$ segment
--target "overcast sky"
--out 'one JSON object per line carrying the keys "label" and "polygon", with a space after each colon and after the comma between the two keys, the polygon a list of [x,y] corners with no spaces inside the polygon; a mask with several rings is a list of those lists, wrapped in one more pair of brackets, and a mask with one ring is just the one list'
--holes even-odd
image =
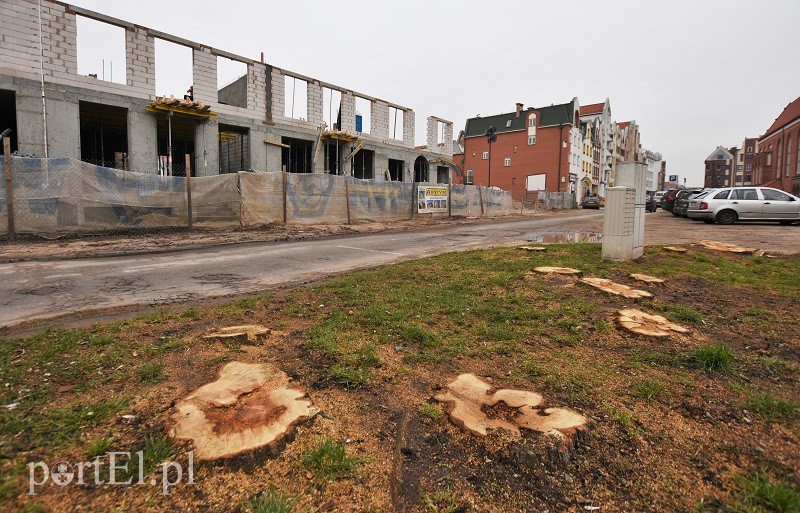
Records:
{"label": "overcast sky", "polygon": [[[424,144],[426,116],[435,115],[454,121],[456,135],[468,117],[512,111],[517,101],[533,107],[566,102],[576,95],[583,105],[610,98],[613,118],[618,121],[634,119],[641,125],[643,147],[663,153],[669,173],[687,177],[689,185],[701,183],[704,158],[719,145],[738,146],[744,137],[761,135],[789,102],[800,94],[800,43],[796,29],[800,14],[800,1],[700,1],[672,0],[663,2],[575,0],[564,2],[462,0],[351,1],[340,2],[291,0],[278,2],[141,0],[134,2],[79,0],[74,4],[258,60],[261,51],[271,64],[415,109],[417,144]],[[114,81],[121,80],[124,57],[113,31],[105,32],[79,26],[79,44],[93,49],[79,56],[79,68],[112,76],[109,63],[103,71],[101,59],[114,62]],[[162,85],[170,80],[178,84],[191,67],[190,54],[157,48],[158,72]],[[238,69],[224,69],[220,82],[234,78]],[[81,43],[99,33],[101,42]]]}

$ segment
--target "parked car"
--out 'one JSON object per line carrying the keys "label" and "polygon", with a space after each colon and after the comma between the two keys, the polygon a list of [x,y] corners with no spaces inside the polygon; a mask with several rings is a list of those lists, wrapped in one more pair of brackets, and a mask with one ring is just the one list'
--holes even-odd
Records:
{"label": "parked car", "polygon": [[646,194],[645,204],[645,208],[646,212],[654,212],[658,209],[658,205],[655,199],[655,193],[648,191]]}
{"label": "parked car", "polygon": [[596,195],[586,195],[582,200],[580,206],[584,209],[600,209],[600,198]]}
{"label": "parked car", "polygon": [[709,192],[702,189],[685,189],[683,192],[677,195],[673,209],[673,215],[686,217],[689,207],[690,200],[700,196],[704,196]]}
{"label": "parked car", "polygon": [[664,195],[669,191],[665,190],[663,191],[657,191],[654,193],[654,197],[653,199],[656,207],[662,207],[662,199]]}
{"label": "parked car", "polygon": [[675,198],[678,192],[679,192],[683,189],[674,189],[667,192],[662,198],[662,208],[666,211],[672,212],[674,206]]}
{"label": "parked car", "polygon": [[800,198],[780,190],[764,187],[735,187],[714,190],[704,197],[691,199],[688,211],[688,217],[695,219],[701,219],[708,223],[732,224],[738,221],[775,221],[787,225],[800,221]]}

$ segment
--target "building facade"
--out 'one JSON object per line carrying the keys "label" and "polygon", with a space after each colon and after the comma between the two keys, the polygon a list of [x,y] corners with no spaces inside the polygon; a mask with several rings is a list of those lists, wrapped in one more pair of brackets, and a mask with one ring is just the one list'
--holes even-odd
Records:
{"label": "building facade", "polygon": [[737,148],[728,149],[722,146],[718,146],[705,160],[705,168],[704,187],[709,188],[729,187],[732,183],[735,170],[736,156]]}
{"label": "building facade", "polygon": [[598,175],[595,185],[597,186],[596,191],[601,197],[605,197],[605,187],[612,186],[611,179],[614,167],[614,124],[611,117],[611,113],[610,100],[607,98],[604,102],[587,105],[581,107],[581,121],[586,122],[593,121],[600,149],[599,159],[600,163]]}
{"label": "building facade", "polygon": [[800,195],[800,97],[786,106],[782,113],[777,117],[773,123],[757,141],[755,181],[760,185],[778,188],[796,195]]}
{"label": "building facade", "polygon": [[[0,108],[3,127],[11,126],[13,149],[23,155],[76,158],[105,166],[146,173],[185,174],[184,155],[188,154],[193,175],[201,176],[246,170],[344,174],[362,178],[433,181],[449,181],[452,151],[452,123],[439,117],[428,117],[426,146],[415,149],[415,112],[407,107],[271,65],[262,59],[254,60],[55,0],[4,0],[0,28]],[[118,80],[103,75],[77,73],[81,50],[78,43],[79,26],[86,20],[117,30],[125,49],[125,63],[116,69]],[[176,45],[190,52],[191,77],[182,88],[160,98],[156,95],[157,41]],[[243,75],[225,86],[217,81],[222,60],[240,64]],[[370,113],[370,126],[358,126],[357,110]]]}
{"label": "building facade", "polygon": [[[571,179],[571,174],[580,171],[582,144],[574,148],[574,141],[580,141],[580,107],[576,97],[570,102],[538,108],[526,108],[519,102],[513,112],[491,116],[470,118],[466,121],[464,144],[464,177],[472,177],[473,184],[499,187],[511,191],[515,200],[524,200],[537,191],[566,192],[574,190],[575,183]],[[489,146],[486,134],[489,127],[494,127],[497,140]],[[578,127],[578,138],[573,130]]]}

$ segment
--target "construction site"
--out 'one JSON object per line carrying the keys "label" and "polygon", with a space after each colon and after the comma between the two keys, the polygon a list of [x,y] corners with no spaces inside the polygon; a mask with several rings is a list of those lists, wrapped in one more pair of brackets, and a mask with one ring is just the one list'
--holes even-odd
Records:
{"label": "construction site", "polygon": [[[435,116],[427,117],[426,145],[415,147],[415,112],[408,107],[268,64],[262,55],[258,61],[58,1],[5,0],[0,26],[4,36],[0,42],[0,126],[12,129],[11,152],[23,156],[72,159],[114,169],[167,176],[185,176],[187,164],[193,176],[209,176],[246,171],[285,171],[291,173],[324,173],[381,181],[449,183],[454,170],[452,160],[453,123]],[[124,38],[125,66],[120,72],[104,62],[101,74],[80,75],[78,71],[80,56],[79,31],[88,24],[103,24],[113,37]],[[191,66],[191,75],[172,92],[156,95],[157,72],[166,64],[159,59],[171,56],[177,52],[186,58],[185,67]],[[240,69],[240,77],[220,84],[218,69]]]}

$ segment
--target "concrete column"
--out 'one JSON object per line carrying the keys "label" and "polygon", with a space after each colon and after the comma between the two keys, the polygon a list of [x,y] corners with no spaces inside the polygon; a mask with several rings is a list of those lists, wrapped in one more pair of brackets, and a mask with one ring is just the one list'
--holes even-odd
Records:
{"label": "concrete column", "polygon": [[155,174],[158,170],[157,139],[157,121],[156,114],[142,111],[129,110],[127,122],[128,130],[128,148],[129,170],[134,172]]}
{"label": "concrete column", "polygon": [[388,169],[388,155],[382,154],[376,152],[374,155],[374,178],[379,181],[386,181],[386,172]]}
{"label": "concrete column", "polygon": [[272,119],[275,120],[283,118],[285,113],[285,78],[281,70],[273,67],[270,79],[271,95],[271,105]]}
{"label": "concrete column", "polygon": [[403,118],[403,141],[405,145],[413,148],[415,145],[415,114],[413,110],[405,110]]}
{"label": "concrete column", "polygon": [[375,100],[371,102],[371,121],[370,134],[381,139],[389,139],[389,108],[388,103],[380,100]]}
{"label": "concrete column", "polygon": [[352,93],[348,91],[346,92],[342,92],[342,105],[341,112],[342,124],[341,129],[355,134],[355,99]]}
{"label": "concrete column", "polygon": [[127,85],[136,89],[139,93],[147,95],[155,95],[155,62],[154,39],[145,29],[137,27],[133,29],[126,29],[126,77]]}
{"label": "concrete column", "polygon": [[256,128],[251,128],[249,132],[250,142],[250,163],[251,168],[257,171],[267,171],[267,152],[266,145],[263,141],[265,140],[267,135],[265,130],[260,127]]}
{"label": "concrete column", "polygon": [[[219,127],[217,119],[210,119],[206,121],[198,124],[195,130],[195,151],[196,157],[195,162],[196,172],[196,176],[211,176],[219,174]],[[173,156],[173,158],[177,160],[178,156]]]}
{"label": "concrete column", "polygon": [[[206,47],[193,48],[193,74],[194,96],[195,101],[199,101],[205,103],[215,103],[218,101],[217,90],[217,61],[216,56],[211,53],[211,49]],[[183,92],[178,92],[175,97],[182,97]]]}
{"label": "concrete column", "polygon": [[42,115],[42,101],[40,96],[36,94],[24,94],[18,91],[16,95],[17,125],[18,147],[20,154],[25,155],[44,156],[44,135]]}
{"label": "concrete column", "polygon": [[323,121],[323,94],[322,87],[317,81],[307,83],[307,120],[317,126],[321,125]]}
{"label": "concrete column", "polygon": [[49,98],[47,102],[48,154],[50,158],[59,157],[67,157],[79,160],[81,155],[80,140],[79,107],[79,103],[75,101],[69,101],[58,98]]}
{"label": "concrete column", "polygon": [[438,119],[434,117],[429,116],[427,119],[426,132],[426,144],[429,151],[436,151],[438,140]]}
{"label": "concrete column", "polygon": [[260,63],[253,63],[248,66],[247,93],[247,108],[256,113],[263,119],[267,119],[267,71],[266,64]]}

